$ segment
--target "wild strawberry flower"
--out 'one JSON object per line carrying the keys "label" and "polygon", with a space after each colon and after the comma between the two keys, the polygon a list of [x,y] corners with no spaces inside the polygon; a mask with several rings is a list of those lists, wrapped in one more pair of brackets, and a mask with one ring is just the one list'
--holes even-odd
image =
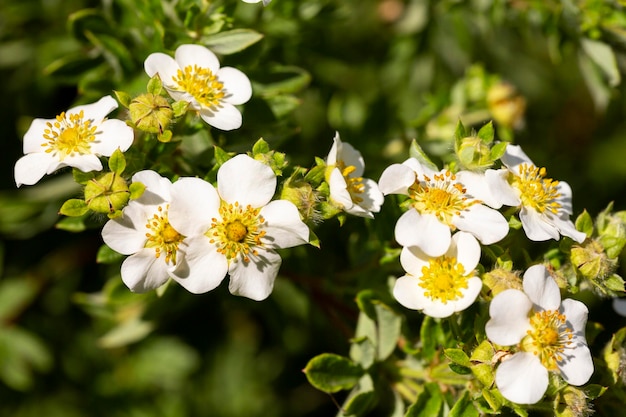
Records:
{"label": "wild strawberry flower", "polygon": [[373,212],[379,212],[384,199],[375,181],[362,177],[364,170],[364,161],[361,153],[349,144],[341,141],[338,133],[336,133],[333,144],[326,160],[328,169],[326,175],[330,190],[330,200],[347,213],[362,217],[374,218]]}
{"label": "wild strawberry flower", "polygon": [[504,203],[513,206],[522,206],[519,215],[524,230],[528,238],[534,241],[559,240],[561,235],[569,237],[581,244],[586,238],[586,234],[577,230],[569,218],[572,213],[572,190],[566,182],[546,178],[546,170],[535,165],[519,146],[509,144],[501,159],[503,163],[510,172],[508,182],[494,190],[495,194],[507,195],[509,200],[513,199],[513,203]]}
{"label": "wild strawberry flower", "polygon": [[110,96],[106,96],[94,103],[75,107],[58,115],[53,119],[34,119],[24,137],[23,150],[25,155],[16,162],[14,170],[16,186],[36,184],[45,174],[50,174],[63,167],[68,166],[76,168],[84,172],[103,170],[99,156],[111,156],[117,148],[124,152],[131,146],[134,136],[133,130],[121,120],[105,118],[109,113],[118,107],[117,101]]}
{"label": "wild strawberry flower", "polygon": [[247,76],[239,70],[231,67],[221,67],[218,59],[215,54],[205,47],[199,45],[187,44],[177,47],[174,58],[162,53],[153,53],[148,56],[144,63],[145,72],[151,77],[158,74],[165,88],[174,100],[188,102],[191,109],[199,112],[201,118],[210,125],[222,130],[231,130],[239,128],[242,123],[242,117],[240,112],[235,106],[245,103],[251,98],[252,92],[251,84]]}
{"label": "wild strawberry flower", "polygon": [[546,392],[549,381],[548,372],[558,373],[568,384],[579,386],[586,383],[592,375],[594,369],[590,351],[587,345],[584,332],[588,313],[587,307],[581,302],[570,299],[561,300],[560,292],[557,284],[543,265],[534,265],[525,272],[523,280],[523,292],[516,289],[505,290],[494,297],[491,303],[489,312],[491,317],[486,326],[487,337],[495,344],[503,346],[515,346],[518,351],[502,361],[496,370],[495,381],[498,388],[504,397],[513,402],[521,404],[533,404],[539,401]]}
{"label": "wild strawberry flower", "polygon": [[172,186],[172,201],[169,212],[169,218],[173,227],[187,237],[185,253],[180,266],[173,272],[178,282],[202,280],[207,291],[217,287],[228,272],[230,278],[229,289],[231,293],[262,301],[270,295],[282,260],[276,249],[287,248],[307,243],[309,239],[309,229],[302,221],[295,205],[285,200],[271,200],[275,192],[277,182],[275,174],[270,167],[242,153],[225,162],[219,169],[217,175],[217,189],[207,182],[197,178],[181,178]]}
{"label": "wild strawberry flower", "polygon": [[409,196],[410,209],[399,218],[395,227],[395,238],[401,246],[415,246],[428,255],[435,257],[444,254],[450,246],[452,231],[459,230],[469,232],[485,245],[493,244],[505,237],[509,229],[506,219],[497,211],[483,204],[481,195],[486,189],[482,183],[484,177],[476,175],[468,175],[464,171],[454,174],[447,170],[435,171],[424,165],[413,157],[401,164],[393,164],[383,172],[379,181],[379,187],[383,194],[403,194]]}
{"label": "wild strawberry flower", "polygon": [[471,234],[464,232],[457,232],[452,236],[450,246],[443,255],[436,257],[430,257],[417,247],[404,247],[401,252],[400,261],[407,274],[396,281],[393,291],[394,296],[398,302],[409,309],[420,310],[426,315],[437,318],[447,317],[468,307],[473,303],[480,292],[482,287],[482,281],[476,274],[475,269],[480,259],[481,252],[479,243]]}
{"label": "wild strawberry flower", "polygon": [[[176,279],[172,273],[179,265],[186,238],[170,225],[169,216],[172,184],[170,180],[149,169],[133,174],[132,181],[142,183],[146,187],[144,192],[139,198],[132,200],[122,211],[122,216],[108,221],[103,227],[102,238],[109,247],[124,255],[131,255],[122,262],[121,272],[122,280],[134,292],[144,292],[155,289],[166,283],[170,277]],[[207,291],[203,280],[178,280],[180,284],[192,293],[201,293]]]}

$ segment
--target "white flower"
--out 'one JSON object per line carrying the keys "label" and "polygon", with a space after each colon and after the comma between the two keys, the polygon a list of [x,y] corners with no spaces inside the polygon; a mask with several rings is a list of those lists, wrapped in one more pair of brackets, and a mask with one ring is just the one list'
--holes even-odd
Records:
{"label": "white flower", "polygon": [[506,219],[497,211],[482,204],[482,192],[486,188],[479,183],[485,177],[462,172],[454,174],[446,170],[436,172],[423,165],[417,159],[411,158],[401,164],[393,164],[384,171],[379,181],[379,187],[383,194],[401,194],[408,195],[411,208],[398,219],[395,229],[395,239],[403,246],[416,246],[430,256],[441,256],[450,246],[451,232],[457,229],[471,233],[483,244],[488,245],[497,242],[507,235],[509,228]]}
{"label": "white flower", "polygon": [[[171,226],[168,219],[168,210],[171,199],[172,182],[153,171],[147,170],[136,173],[132,178],[132,182],[141,182],[146,188],[143,194],[137,199],[132,201],[123,209],[121,217],[110,220],[104,225],[102,232],[102,238],[109,247],[118,252],[125,255],[131,255],[122,262],[121,273],[123,282],[133,291],[144,292],[157,288],[162,285],[171,277],[170,273],[176,268],[180,257],[180,247],[185,238]],[[196,292],[193,287],[189,287],[189,291]],[[182,281],[183,287],[188,283]]]}
{"label": "white flower", "polygon": [[105,96],[95,103],[75,107],[59,115],[54,119],[34,119],[24,137],[23,148],[25,155],[16,162],[14,171],[16,183],[18,187],[23,184],[32,185],[36,183],[46,174],[50,174],[62,167],[68,166],[76,168],[84,172],[99,171],[103,169],[99,156],[110,156],[118,148],[123,152],[129,148],[133,141],[133,130],[121,120],[105,118],[109,113],[118,107],[117,101],[110,96]]}
{"label": "white flower", "polygon": [[308,242],[309,229],[300,219],[299,212],[294,204],[285,200],[271,201],[277,184],[276,176],[270,167],[245,155],[241,154],[227,161],[219,168],[217,176],[217,189],[207,182],[196,178],[181,178],[172,187],[172,202],[169,213],[171,224],[188,238],[184,256],[179,267],[174,272],[178,282],[202,280],[208,290],[217,287],[228,272],[230,278],[229,289],[231,293],[262,301],[270,295],[282,259],[274,249],[293,247]]}
{"label": "white flower", "polygon": [[241,0],[247,3],[257,3],[262,1],[264,6],[266,6],[272,1],[270,0]]}
{"label": "white flower", "polygon": [[583,303],[570,299],[561,300],[559,288],[543,265],[534,265],[528,269],[524,275],[523,286],[524,291],[513,289],[506,290],[495,296],[490,305],[490,319],[486,325],[486,335],[493,343],[504,346],[517,346],[519,350],[501,363],[496,371],[495,382],[502,395],[510,401],[521,404],[534,404],[542,398],[548,386],[548,372],[558,373],[569,384],[578,386],[587,383],[593,372],[593,362],[584,334],[588,311]]}
{"label": "white flower", "polygon": [[165,88],[174,99],[189,102],[190,108],[199,112],[202,119],[210,125],[222,130],[231,130],[239,128],[242,123],[241,112],[234,106],[247,102],[251,97],[252,91],[250,82],[247,76],[239,70],[231,67],[220,67],[219,59],[208,49],[200,45],[187,44],[179,46],[175,52],[175,59],[163,53],[154,53],[148,56],[144,64],[146,73],[151,77],[158,73]]}
{"label": "white flower", "polygon": [[336,133],[333,144],[327,158],[327,181],[330,187],[330,199],[339,207],[347,213],[363,217],[373,218],[373,212],[379,212],[384,199],[375,181],[362,177],[364,170],[364,161],[360,152],[349,144],[341,141],[338,133]]}
{"label": "white flower", "polygon": [[580,243],[586,239],[586,234],[577,230],[569,218],[572,213],[572,192],[568,183],[547,178],[545,168],[537,168],[519,146],[509,144],[501,160],[510,172],[509,183],[495,191],[503,195],[513,195],[513,203],[504,203],[522,207],[519,216],[524,230],[528,238],[534,241],[559,240],[560,235],[567,236]]}
{"label": "white flower", "polygon": [[403,247],[400,258],[401,263],[407,274],[396,281],[393,292],[395,298],[405,307],[416,310],[422,310],[425,315],[439,318],[448,317],[454,313],[465,309],[474,302],[482,287],[482,280],[476,276],[475,269],[479,261],[481,252],[479,243],[471,234],[464,232],[457,232],[452,237],[450,246],[444,255],[432,258],[416,247]]}

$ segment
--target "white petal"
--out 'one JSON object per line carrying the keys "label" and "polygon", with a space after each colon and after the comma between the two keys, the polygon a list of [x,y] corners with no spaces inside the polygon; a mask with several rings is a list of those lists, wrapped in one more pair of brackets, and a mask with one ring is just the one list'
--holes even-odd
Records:
{"label": "white petal", "polygon": [[104,242],[113,250],[124,255],[130,255],[135,253],[144,248],[146,241],[146,229],[145,225],[147,217],[140,205],[132,201],[129,205],[124,208],[122,216],[108,221],[104,226],[101,233]]}
{"label": "white petal", "polygon": [[231,264],[229,270],[230,278],[229,289],[232,294],[246,297],[258,301],[264,300],[271,294],[276,276],[278,272],[281,262],[280,256],[276,252],[259,249],[258,256],[251,257],[251,262],[244,262],[240,260]]}
{"label": "white petal", "polygon": [[523,279],[523,285],[524,291],[535,306],[535,310],[558,310],[561,303],[560,291],[555,281],[550,275],[545,266],[538,264],[528,268],[524,274]]}
{"label": "white petal", "polygon": [[82,110],[84,115],[84,120],[92,120],[95,125],[100,124],[106,117],[109,113],[118,107],[117,101],[111,96],[107,95],[98,100],[97,102],[85,105],[78,106],[71,109],[66,112],[67,116],[80,113]]}
{"label": "white petal", "polygon": [[149,291],[157,288],[164,284],[169,278],[167,271],[167,266],[162,258],[156,258],[154,249],[148,249],[146,248],[129,257],[122,263],[121,272],[122,280],[131,291],[141,293]]}
{"label": "white petal", "polygon": [[181,234],[187,236],[203,235],[211,226],[213,218],[221,219],[219,214],[220,200],[216,190],[210,183],[198,178],[180,178],[171,186],[171,201],[168,213],[170,224]]}
{"label": "white petal", "polygon": [[538,402],[543,397],[548,386],[548,371],[534,355],[526,352],[519,352],[514,355],[500,364],[496,371],[495,381],[498,388],[503,396],[510,401],[520,404],[533,404]]}
{"label": "white petal", "polygon": [[572,349],[566,349],[563,353],[565,360],[557,363],[561,374],[561,375],[569,384],[577,386],[583,385],[589,381],[594,371],[593,360],[589,349],[586,344],[580,344]]}
{"label": "white petal", "polygon": [[343,209],[350,209],[354,204],[351,196],[348,190],[346,181],[339,168],[335,168],[331,170],[328,180],[330,191],[330,197],[333,202]]}
{"label": "white petal", "polygon": [[141,204],[146,205],[161,205],[171,201],[171,189],[172,185],[169,179],[162,177],[154,171],[150,170],[143,170],[134,174],[132,178],[132,182],[137,182],[141,183],[145,186],[145,190],[141,196],[136,201]]}
{"label": "white petal", "polygon": [[451,245],[447,252],[447,256],[452,256],[456,258],[458,263],[462,264],[467,275],[476,268],[480,259],[481,253],[480,245],[474,236],[465,232],[457,232],[452,237]]}
{"label": "white petal", "polygon": [[472,233],[482,244],[489,245],[495,243],[503,239],[507,234],[509,230],[509,226],[507,221],[502,214],[495,210],[481,204],[474,204],[466,210],[462,211],[460,215],[454,217],[453,224],[460,230]]}
{"label": "white petal", "polygon": [[235,68],[229,67],[223,67],[218,71],[217,76],[219,80],[223,83],[225,96],[223,101],[235,105],[239,105],[248,102],[252,95],[252,87],[249,78],[241,71]]}
{"label": "white petal", "polygon": [[339,151],[342,144],[340,137],[338,132],[336,132],[334,137],[333,140],[333,145],[332,145],[326,160],[326,162],[328,166],[332,166],[336,165],[338,160],[340,159],[339,156]]}
{"label": "white petal", "polygon": [[394,296],[399,303],[405,307],[414,310],[420,310],[424,308],[423,299],[419,295],[419,280],[415,277],[411,275],[406,275],[397,279],[394,286],[393,293]]}
{"label": "white petal", "polygon": [[362,177],[364,170],[364,160],[360,152],[357,150],[350,144],[346,142],[342,142],[341,146],[339,148],[339,152],[338,159],[343,161],[346,167],[353,166],[355,167],[355,172],[354,170],[350,177]]}
{"label": "white petal", "polygon": [[144,68],[148,76],[152,77],[158,73],[163,85],[170,86],[174,85],[172,78],[176,76],[178,71],[180,68],[177,62],[170,56],[163,53],[157,52],[149,55],[144,62]]}
{"label": "white petal", "polygon": [[567,218],[561,217],[551,219],[554,225],[559,231],[561,235],[569,237],[579,243],[584,242],[587,237],[586,234],[577,230],[573,222]]}
{"label": "white petal", "polygon": [[416,174],[411,168],[403,164],[393,164],[384,170],[378,182],[379,188],[382,193],[386,195],[391,194],[408,194],[408,188],[416,181]]}
{"label": "white petal", "polygon": [[431,257],[423,252],[419,247],[415,246],[406,246],[402,248],[400,256],[400,261],[403,268],[407,273],[416,277],[422,277],[422,268],[430,264]]}
{"label": "white petal", "polygon": [[528,164],[534,166],[534,164],[526,154],[524,153],[519,145],[508,144],[504,154],[501,158],[501,160],[506,167],[510,170],[517,175],[519,172],[518,167],[522,164]]}
{"label": "white petal", "polygon": [[186,44],[178,47],[175,52],[175,60],[182,70],[183,69],[188,66],[196,65],[202,68],[209,68],[214,74],[218,71],[220,67],[219,61],[215,54],[205,47],[197,44]]}
{"label": "white petal", "polygon": [[217,252],[216,246],[209,243],[209,239],[204,236],[198,236],[198,237],[186,239],[179,247],[179,262],[175,269],[170,273],[173,279],[190,292],[195,294],[199,294],[207,292],[217,287],[225,277],[228,270],[228,264],[225,256]]}
{"label": "white petal", "polygon": [[507,180],[510,172],[505,168],[496,170],[490,169],[485,172],[485,177],[489,185],[491,193],[495,198],[497,202],[491,201],[485,201],[486,204],[494,208],[498,208],[502,205],[516,207],[520,205],[521,201],[519,197],[519,190],[518,190],[510,185]]}
{"label": "white petal", "polygon": [[477,277],[469,278],[467,283],[468,287],[461,290],[461,296],[459,299],[449,302],[453,304],[454,312],[462,311],[469,307],[475,301],[482,289],[482,280]]}
{"label": "white petal", "polygon": [[547,222],[546,216],[543,216],[531,208],[527,208],[523,206],[519,215],[524,230],[528,238],[533,241],[545,241],[550,239],[559,240],[560,237],[558,229],[553,225]]}
{"label": "white petal", "polygon": [[17,187],[19,187],[23,184],[28,185],[32,185],[38,182],[46,173],[48,167],[56,161],[47,153],[43,152],[31,153],[20,158],[16,163],[14,169],[14,176]]}
{"label": "white petal", "polygon": [[455,303],[451,302],[444,303],[438,300],[434,300],[426,297],[424,297],[425,303],[422,312],[427,315],[431,317],[438,318],[445,318],[451,316],[455,311]]}
{"label": "white petal", "polygon": [[294,204],[285,200],[277,200],[272,201],[261,209],[260,214],[266,221],[264,229],[266,233],[262,240],[265,245],[270,248],[287,248],[307,243],[309,239],[309,228],[300,218],[298,210]]}
{"label": "white petal", "polygon": [[496,295],[491,302],[489,310],[490,316],[490,320],[486,324],[485,328],[487,336],[494,343],[504,346],[514,345],[520,342],[530,328],[531,328],[527,313],[532,309],[532,303],[526,294],[521,291],[514,289],[508,289]]}
{"label": "white petal", "polygon": [[91,145],[91,149],[94,154],[104,156],[111,156],[115,150],[120,149],[120,151],[125,152],[132,145],[134,137],[134,132],[132,128],[122,121],[115,119],[110,119],[103,122],[98,129],[99,132],[96,136],[96,140]]}
{"label": "white petal", "polygon": [[237,129],[242,126],[242,116],[239,110],[234,105],[224,102],[222,102],[217,108],[211,107],[212,108],[202,107],[200,111],[200,115],[203,120],[210,125],[218,129],[226,131]]}
{"label": "white petal", "polygon": [[44,130],[48,128],[46,124],[47,122],[53,123],[56,119],[44,119],[38,118],[33,120],[29,128],[24,136],[23,145],[23,150],[24,154],[35,153],[43,153],[45,148],[42,145],[47,142],[43,135],[44,135]]}
{"label": "white petal", "polygon": [[[97,171],[101,171],[103,168],[102,164],[100,160],[96,155],[92,154],[81,155],[69,156],[64,159],[59,166],[67,166],[74,167],[84,172]],[[59,168],[54,168],[48,167],[48,173],[52,173],[54,171]]]}
{"label": "white petal", "polygon": [[585,304],[579,301],[571,299],[566,299],[562,301],[560,310],[565,316],[567,320],[567,324],[573,331],[576,336],[584,340],[585,336],[585,328],[588,316],[588,310]]}
{"label": "white petal", "polygon": [[233,204],[237,202],[244,207],[250,205],[255,208],[264,206],[270,201],[274,194],[276,187],[276,176],[270,167],[244,154],[240,154],[227,161],[219,168],[217,176],[217,187],[220,197],[227,202]]}
{"label": "white petal", "polygon": [[557,188],[558,192],[559,192],[560,196],[558,200],[561,205],[561,211],[571,215],[573,211],[572,202],[572,192],[571,188],[568,183],[563,181],[559,181]]}
{"label": "white petal", "polygon": [[395,237],[397,242],[403,246],[417,246],[428,255],[433,257],[442,255],[446,252],[450,245],[451,239],[451,233],[449,227],[441,222],[433,215],[422,215],[413,209],[408,209],[399,219],[395,227]]}
{"label": "white petal", "polygon": [[378,186],[376,182],[370,179],[365,178],[362,180],[362,184],[364,187],[364,192],[359,195],[362,200],[358,205],[368,211],[373,212],[379,212],[382,205],[384,201],[384,197]]}

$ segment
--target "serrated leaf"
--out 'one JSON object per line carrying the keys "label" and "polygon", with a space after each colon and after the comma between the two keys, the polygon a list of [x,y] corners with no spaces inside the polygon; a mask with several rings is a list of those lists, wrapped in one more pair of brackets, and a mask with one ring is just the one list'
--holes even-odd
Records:
{"label": "serrated leaf", "polygon": [[364,372],[362,368],[349,359],[339,355],[328,353],[324,353],[311,359],[306,366],[303,371],[311,385],[320,390],[327,393],[332,393],[353,388],[358,382]]}
{"label": "serrated leaf", "polygon": [[64,202],[59,211],[60,214],[70,217],[77,217],[82,216],[87,213],[89,209],[85,201],[81,199],[71,199]]}
{"label": "serrated leaf", "polygon": [[235,53],[243,50],[260,41],[264,36],[262,34],[250,29],[233,29],[235,30],[226,31],[204,37],[201,39],[201,43],[216,53],[226,55]]}

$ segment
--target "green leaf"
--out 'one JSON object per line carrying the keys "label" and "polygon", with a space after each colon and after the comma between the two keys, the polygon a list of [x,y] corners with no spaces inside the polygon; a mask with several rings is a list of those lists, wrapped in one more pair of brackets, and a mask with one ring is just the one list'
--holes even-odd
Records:
{"label": "green leaf", "polygon": [[64,230],[70,232],[76,233],[81,232],[86,230],[85,219],[85,215],[78,217],[67,217],[63,218],[57,222],[55,226],[57,229]]}
{"label": "green leaf", "polygon": [[78,183],[78,184],[85,185],[85,184],[96,176],[96,172],[95,171],[91,171],[86,173],[76,168],[72,168],[72,173],[74,181]]}
{"label": "green leaf", "polygon": [[126,161],[124,155],[118,147],[113,153],[109,159],[108,164],[110,170],[116,174],[121,176],[126,167]]}
{"label": "green leaf", "polygon": [[508,142],[499,142],[495,144],[491,147],[490,154],[490,160],[495,161],[502,157],[505,153]]}
{"label": "green leaf", "polygon": [[624,281],[619,275],[615,274],[613,274],[604,281],[604,286],[608,289],[612,291],[619,292],[624,292],[625,290],[625,285]]}
{"label": "green leaf", "polygon": [[86,40],[85,33],[87,31],[94,33],[111,33],[111,25],[106,20],[100,11],[96,9],[83,9],[69,15],[67,19],[68,30],[77,38],[81,40]]}
{"label": "green leaf", "polygon": [[257,140],[253,146],[252,151],[253,156],[259,154],[264,154],[270,152],[270,148],[268,143],[262,138],[261,138]]}
{"label": "green leaf", "polygon": [[368,373],[362,376],[357,385],[351,392],[344,403],[343,410],[343,415],[348,416],[362,416],[370,410],[374,404],[376,399],[376,393],[374,390],[374,385],[371,377]]}
{"label": "green leaf", "polygon": [[30,302],[34,299],[37,293],[38,287],[34,281],[23,278],[5,278],[0,283],[0,322],[6,321],[27,307]]}
{"label": "green leaf", "polygon": [[422,149],[419,145],[415,139],[411,143],[409,151],[410,157],[417,159],[421,164],[426,166],[431,169],[438,172],[439,171],[438,167],[434,164]]}
{"label": "green leaf", "polygon": [[600,68],[607,78],[608,83],[612,88],[620,84],[621,80],[620,74],[613,49],[606,43],[585,38],[581,38],[581,44],[582,48],[590,59]]}
{"label": "green leaf", "polygon": [[143,183],[139,182],[132,182],[129,187],[130,195],[130,199],[133,200],[139,198],[144,192],[146,188],[146,187]]}
{"label": "green leaf", "polygon": [[232,155],[221,148],[217,146],[214,146],[214,155],[216,162],[217,165],[220,166],[227,161],[232,158]]}
{"label": "green leaf", "polygon": [[356,385],[364,372],[362,368],[349,359],[335,354],[325,353],[315,357],[310,360],[303,371],[311,385],[320,390],[327,393],[333,393],[343,390],[350,389]]}
{"label": "green leaf", "polygon": [[448,365],[450,369],[457,374],[462,375],[468,375],[472,373],[472,369],[466,366],[462,366],[455,363],[452,363]]}
{"label": "green leaf", "polygon": [[585,210],[576,218],[575,225],[576,229],[584,233],[589,237],[593,234],[593,220],[590,214]]}
{"label": "green leaf", "polygon": [[597,398],[601,396],[607,391],[608,387],[597,384],[589,384],[584,387],[584,391],[590,400],[596,399]]}
{"label": "green leaf", "polygon": [[409,407],[404,417],[438,417],[443,416],[444,397],[437,383],[431,382],[424,385],[424,390],[418,397],[415,403]]}
{"label": "green leaf", "polygon": [[132,100],[132,97],[127,93],[122,91],[112,90],[115,95],[117,99],[123,107],[128,108]]}
{"label": "green leaf", "polygon": [[119,348],[144,339],[156,327],[153,323],[144,321],[136,317],[123,322],[109,331],[105,335],[98,339],[98,345],[102,348]]}
{"label": "green leaf", "polygon": [[156,95],[160,95],[163,89],[162,86],[162,82],[158,74],[155,74],[148,82],[146,90],[148,91],[146,92]]}
{"label": "green leaf", "polygon": [[235,53],[243,50],[258,42],[263,38],[262,34],[250,29],[233,29],[235,30],[226,31],[211,35],[201,38],[201,43],[216,53],[226,55]]}
{"label": "green leaf", "polygon": [[311,76],[309,72],[301,68],[294,66],[274,66],[269,69],[266,76],[272,79],[264,83],[253,82],[253,90],[259,95],[266,98],[275,97],[286,94],[293,94],[299,92],[309,85],[311,81]]}
{"label": "green leaf", "polygon": [[493,141],[494,137],[494,131],[493,124],[490,120],[490,122],[484,125],[479,131],[477,135],[481,140],[483,142],[487,144],[491,143]]}
{"label": "green leaf", "polygon": [[98,250],[96,257],[96,262],[103,264],[109,264],[117,262],[124,258],[124,255],[120,254],[109,247],[104,243]]}
{"label": "green leaf", "polygon": [[449,413],[447,417],[478,417],[479,413],[470,398],[470,395],[468,391],[465,391],[463,395],[452,408]]}
{"label": "green leaf", "polygon": [[[376,347],[370,338],[366,336],[362,336],[351,340],[352,344],[350,350],[350,358],[357,363],[361,365],[363,369],[369,369],[374,364],[376,357]],[[366,319],[373,323],[367,316]],[[357,326],[357,331],[359,331],[358,324]]]}
{"label": "green leaf", "polygon": [[171,106],[174,113],[174,117],[178,118],[182,116],[186,113],[189,106],[189,102],[181,100],[173,102]]}
{"label": "green leaf", "polygon": [[59,211],[60,214],[70,217],[79,217],[85,215],[89,210],[89,209],[85,201],[81,199],[71,199],[64,202]]}
{"label": "green leaf", "polygon": [[52,365],[52,357],[48,349],[37,336],[15,326],[10,327],[4,327],[0,333],[0,364],[0,377],[7,385],[16,390],[24,391],[30,388],[33,383],[33,370],[42,371],[48,370]]}
{"label": "green leaf", "polygon": [[465,367],[471,366],[470,360],[466,353],[461,349],[453,348],[449,348],[444,350],[444,355],[452,362]]}
{"label": "green leaf", "polygon": [[377,348],[377,358],[379,361],[383,361],[392,354],[396,347],[401,330],[402,318],[388,306],[381,302],[376,300],[374,303],[374,307],[376,312],[377,332],[378,339]]}

